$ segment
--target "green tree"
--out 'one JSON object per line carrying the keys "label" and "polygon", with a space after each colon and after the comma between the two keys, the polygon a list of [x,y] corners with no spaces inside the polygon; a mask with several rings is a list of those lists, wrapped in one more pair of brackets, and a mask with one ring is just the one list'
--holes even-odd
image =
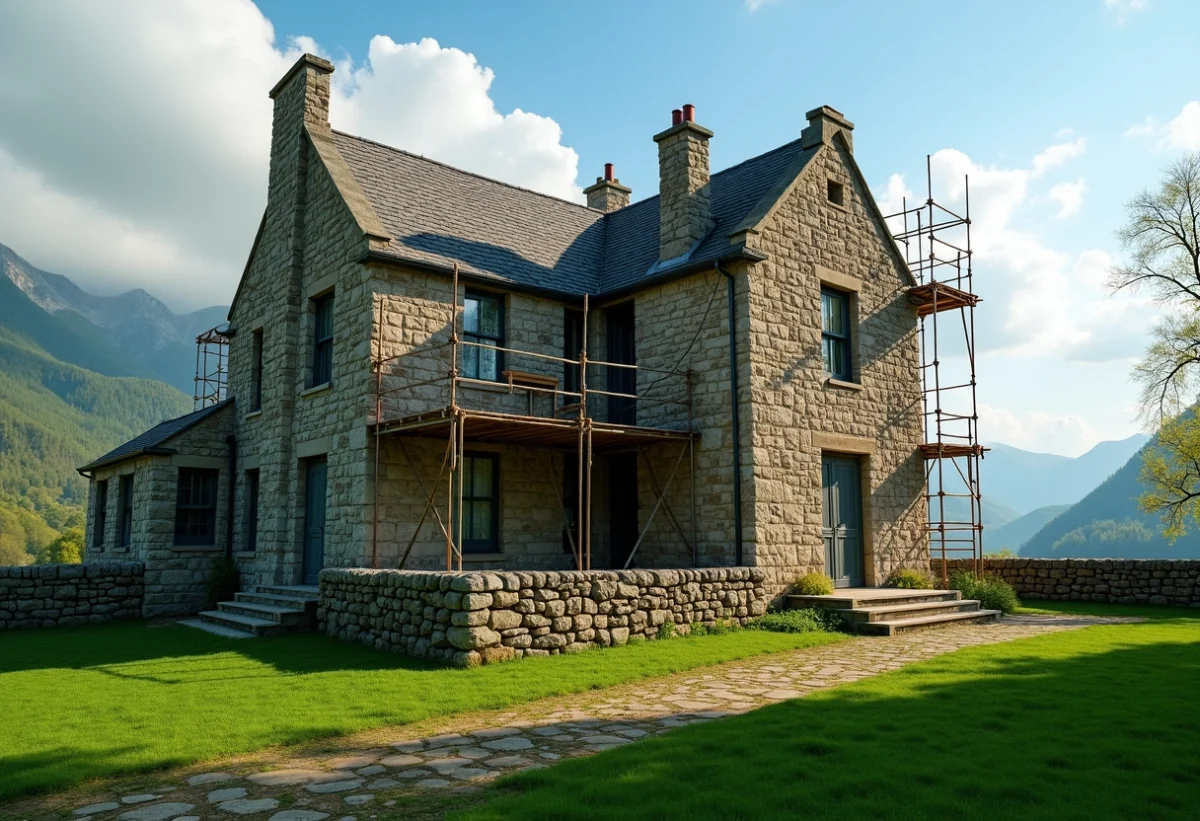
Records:
{"label": "green tree", "polygon": [[37,564],[76,564],[82,562],[84,547],[84,529],[78,526],[74,526],[67,529],[38,554]]}
{"label": "green tree", "polygon": [[1141,389],[1141,411],[1146,422],[1160,431],[1155,443],[1145,451],[1141,480],[1147,488],[1138,501],[1143,511],[1161,516],[1164,536],[1172,542],[1187,532],[1189,522],[1200,524],[1200,418],[1189,412],[1200,395],[1200,152],[1191,152],[1166,166],[1160,187],[1142,192],[1127,204],[1127,223],[1116,233],[1129,260],[1111,269],[1110,284],[1113,290],[1140,290],[1148,292],[1168,310],[1152,331],[1152,342],[1132,374]]}

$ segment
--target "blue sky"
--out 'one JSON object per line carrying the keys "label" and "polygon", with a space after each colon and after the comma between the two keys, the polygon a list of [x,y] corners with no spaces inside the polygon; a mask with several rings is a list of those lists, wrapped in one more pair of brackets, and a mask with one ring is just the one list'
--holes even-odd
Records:
{"label": "blue sky", "polygon": [[[575,199],[609,161],[637,199],[657,189],[657,160],[651,136],[667,124],[671,108],[694,102],[698,121],[711,130],[714,171],[798,137],[809,108],[831,104],[855,122],[855,155],[884,206],[906,192],[923,192],[925,155],[933,154],[938,194],[955,203],[957,179],[969,172],[976,223],[982,425],[984,438],[1066,455],[1136,431],[1135,392],[1126,377],[1160,308],[1138,296],[1107,297],[1103,273],[1120,254],[1113,237],[1126,199],[1155,181],[1163,164],[1184,150],[1200,150],[1200,88],[1184,62],[1194,53],[1200,3],[1177,0],[1056,0],[1052,2],[807,3],[803,0],[577,3],[327,3],[274,0],[128,0],[108,4],[0,3],[0,69],[17,80],[0,87],[0,190],[0,239],[40,267],[67,274],[98,294],[142,286],[180,311],[229,301],[263,205],[271,110],[265,93],[301,50],[315,50],[336,62],[333,125],[515,183]],[[104,44],[105,71],[95,71],[96,44]]]}

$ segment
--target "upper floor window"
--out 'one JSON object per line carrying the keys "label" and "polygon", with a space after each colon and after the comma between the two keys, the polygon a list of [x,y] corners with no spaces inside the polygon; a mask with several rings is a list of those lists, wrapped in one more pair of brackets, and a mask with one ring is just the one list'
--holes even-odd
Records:
{"label": "upper floor window", "polygon": [[119,482],[119,505],[120,515],[119,546],[127,546],[131,545],[133,511],[133,492],[134,474],[121,475]]}
{"label": "upper floor window", "polygon": [[96,484],[96,491],[94,507],[93,536],[92,542],[94,547],[102,547],[105,540],[105,533],[107,522],[108,480],[98,480]]}
{"label": "upper floor window", "polygon": [[[564,312],[564,337],[563,358],[577,362],[583,349],[583,312],[576,309],[566,308]],[[563,387],[565,391],[578,393],[580,389],[580,369],[578,364],[564,363]],[[565,400],[569,402],[575,402],[579,399],[576,397]]]}
{"label": "upper floor window", "polygon": [[334,294],[331,292],[313,299],[314,327],[311,385],[315,387],[332,382],[334,322]]}
{"label": "upper floor window", "polygon": [[829,179],[827,190],[827,197],[828,201],[838,206],[845,206],[844,195],[844,188],[843,184]]}
{"label": "upper floor window", "polygon": [[[505,347],[504,332],[503,300],[500,295],[467,291],[464,302],[463,338],[465,342],[479,343],[496,347]],[[503,364],[503,352],[489,348],[466,345],[462,347],[463,355],[462,376],[473,379],[493,381],[500,381]]]}
{"label": "upper floor window", "polygon": [[215,469],[179,468],[175,523],[175,545],[215,545],[216,527],[217,489],[219,471]]}
{"label": "upper floor window", "polygon": [[852,381],[850,326],[850,295],[844,292],[822,287],[821,294],[822,343],[824,367],[827,374],[835,379],[846,381]]}
{"label": "upper floor window", "polygon": [[250,412],[261,410],[262,406],[263,349],[263,328],[253,330],[251,337],[251,363]]}

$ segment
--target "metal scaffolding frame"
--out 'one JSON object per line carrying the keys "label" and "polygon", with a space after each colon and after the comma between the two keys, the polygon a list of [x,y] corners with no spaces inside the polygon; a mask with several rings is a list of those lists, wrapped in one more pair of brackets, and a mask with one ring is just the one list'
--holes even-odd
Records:
{"label": "metal scaffolding frame", "polygon": [[[464,340],[460,328],[459,272],[456,264],[451,281],[453,313],[448,341],[415,348],[393,356],[383,357],[384,308],[382,294],[377,303],[377,338],[372,363],[375,391],[374,419],[371,426],[375,438],[372,529],[372,567],[379,567],[379,499],[382,438],[396,435],[407,465],[424,497],[424,508],[396,566],[402,568],[432,511],[445,541],[446,570],[463,570],[462,523],[463,472],[459,468],[471,431],[471,441],[508,443],[576,453],[577,476],[575,533],[563,522],[577,569],[592,569],[592,500],[594,453],[634,449],[646,466],[656,500],[624,565],[627,569],[649,532],[659,508],[663,509],[692,557],[693,566],[697,561],[695,479],[695,440],[691,370],[665,370],[593,359],[587,354],[589,297],[583,294],[582,338],[578,360],[537,352]],[[460,349],[468,347],[578,367],[579,389],[571,392],[554,385],[517,381],[508,376],[508,393],[525,392],[530,399],[528,415],[466,408],[460,401],[459,386],[479,385],[494,388],[499,383],[462,376],[460,369]],[[677,408],[684,413],[678,428],[621,424],[601,421],[591,416],[589,400],[606,397],[631,400],[640,408]],[[401,360],[449,347],[449,370],[443,375],[390,387],[384,385],[389,369],[402,370]],[[390,418],[386,398],[400,391],[445,384],[449,401],[433,410]],[[658,375],[645,392],[625,393],[588,386],[588,368],[621,369]],[[426,485],[403,442],[405,437],[445,438],[446,447],[433,484]],[[690,540],[665,497],[686,456],[690,475]],[[651,446],[673,442],[682,445],[670,474],[661,487],[645,452]],[[653,396],[649,392],[671,377],[683,377],[685,397]],[[550,396],[552,415],[536,417],[532,411],[534,395]],[[445,484],[444,521],[439,510],[438,495]]]}
{"label": "metal scaffolding frame", "polygon": [[[931,555],[941,555],[943,584],[948,580],[948,559],[966,559],[977,576],[984,568],[980,465],[986,450],[978,441],[974,308],[980,300],[973,290],[969,179],[964,175],[964,206],[962,215],[938,203],[933,196],[931,158],[927,156],[927,195],[925,201],[910,208],[905,199],[901,211],[886,218],[891,225],[903,226],[893,234],[918,284],[908,290],[909,301],[918,309],[921,359],[923,439],[919,452],[926,461],[926,495]],[[944,377],[947,343],[961,342],[967,376]],[[948,499],[967,499],[967,515],[946,509]]]}
{"label": "metal scaffolding frame", "polygon": [[194,383],[194,411],[222,402],[227,395],[229,337],[226,326],[222,325],[205,331],[196,337],[197,350]]}

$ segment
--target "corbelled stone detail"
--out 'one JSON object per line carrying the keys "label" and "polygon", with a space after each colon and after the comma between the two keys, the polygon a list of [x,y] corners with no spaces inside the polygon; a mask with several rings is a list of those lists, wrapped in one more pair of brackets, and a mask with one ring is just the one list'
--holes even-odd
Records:
{"label": "corbelled stone detail", "polygon": [[686,120],[658,134],[653,138],[658,145],[660,176],[659,202],[660,214],[660,261],[667,261],[684,255],[711,231],[713,226],[709,192],[710,170],[708,141],[714,133],[694,122]]}
{"label": "corbelled stone detail", "polygon": [[805,113],[809,125],[801,132],[802,146],[806,148],[811,148],[822,144],[831,145],[834,136],[840,133],[845,141],[848,150],[853,151],[853,142],[852,133],[854,126],[838,111],[829,106],[822,106]]}

